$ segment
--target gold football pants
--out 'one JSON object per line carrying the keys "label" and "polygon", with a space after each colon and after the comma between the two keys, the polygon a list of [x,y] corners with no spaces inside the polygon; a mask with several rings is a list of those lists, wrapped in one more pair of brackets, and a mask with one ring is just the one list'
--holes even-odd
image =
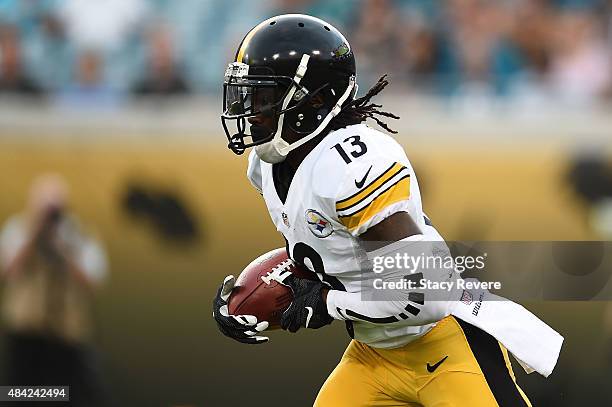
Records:
{"label": "gold football pants", "polygon": [[392,349],[376,349],[356,341],[350,343],[340,362],[325,382],[318,395],[314,405],[320,407],[420,406],[429,407],[531,407],[529,400],[518,386],[505,348],[486,332],[451,316],[442,320],[424,336],[400,348]]}

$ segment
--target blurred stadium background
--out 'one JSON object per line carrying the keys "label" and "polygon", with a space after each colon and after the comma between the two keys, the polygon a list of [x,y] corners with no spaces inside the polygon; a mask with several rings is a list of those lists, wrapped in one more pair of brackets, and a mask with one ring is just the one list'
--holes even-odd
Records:
{"label": "blurred stadium background", "polygon": [[[603,0],[326,0],[223,1],[219,0],[0,0],[0,221],[23,208],[30,183],[40,172],[55,171],[65,176],[72,188],[71,205],[83,222],[103,240],[110,261],[110,278],[98,295],[96,305],[96,340],[111,406],[163,406],[308,405],[349,342],[340,323],[322,331],[272,335],[272,342],[262,347],[241,347],[218,334],[210,313],[210,301],[224,275],[239,272],[254,256],[284,244],[269,220],[263,202],[244,177],[247,162],[228,151],[220,123],[222,74],[243,35],[263,18],[287,12],[305,12],[330,21],[345,34],[355,49],[362,93],[386,72],[392,84],[380,99],[386,110],[402,116],[393,126],[419,174],[427,214],[448,240],[611,240],[612,225],[612,2]],[[524,304],[566,336],[566,345],[556,372],[547,380],[517,371],[520,383],[538,406],[609,405],[612,364],[612,314],[606,301],[537,303]]]}

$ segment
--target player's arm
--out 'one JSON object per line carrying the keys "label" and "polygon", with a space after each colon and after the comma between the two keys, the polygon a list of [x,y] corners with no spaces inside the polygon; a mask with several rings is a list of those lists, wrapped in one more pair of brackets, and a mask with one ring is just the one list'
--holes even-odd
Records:
{"label": "player's arm", "polygon": [[[362,240],[370,242],[379,242],[384,241],[389,242],[393,242],[401,240],[410,236],[417,235],[422,233],[420,229],[412,219],[408,213],[404,212],[399,212],[392,215],[378,224],[372,227],[360,236]],[[326,302],[329,289],[323,289],[323,296]]]}
{"label": "player's arm", "polygon": [[[388,156],[375,151],[371,157],[367,155],[347,167],[345,181],[336,194],[335,201],[336,219],[346,227],[347,231],[360,240],[370,259],[377,257],[392,257],[396,254],[415,252],[428,256],[441,249],[444,244],[428,242],[429,236],[438,237],[437,233],[429,234],[420,208],[419,191],[413,172],[403,152],[398,149],[390,149]],[[402,321],[407,324],[422,325],[441,319],[448,314],[449,305],[445,298],[435,297],[411,290],[377,291],[368,283],[375,277],[386,277],[385,281],[402,280],[407,270],[388,268],[383,275],[375,276],[373,270],[368,268],[368,263],[364,261],[362,270],[364,283],[360,292],[348,292],[332,290],[324,294],[329,315],[335,319],[361,321],[384,324]],[[411,270],[415,278],[422,272],[425,278],[433,280],[448,278],[448,270]],[[366,182],[358,182],[364,173]]]}
{"label": "player's arm", "polygon": [[360,235],[361,240],[372,242],[392,242],[399,241],[410,236],[422,234],[422,231],[407,212],[396,212],[384,220],[368,229],[367,231]]}
{"label": "player's arm", "polygon": [[[408,213],[404,212],[397,212],[371,228],[361,235],[361,240],[369,242],[395,242],[411,236],[422,234],[421,230],[412,219]],[[324,289],[323,294],[325,300],[327,301],[327,294],[330,289]]]}
{"label": "player's arm", "polygon": [[[364,301],[362,292],[351,293],[330,289],[322,283],[297,278],[288,272],[278,280],[292,288],[295,298],[290,307],[286,310],[281,319],[281,327],[292,332],[304,327],[316,329],[331,323],[333,319],[363,321],[373,323],[387,324],[407,319],[415,325],[422,325],[437,321],[449,314],[448,302],[439,300],[427,302],[422,301],[422,295],[406,292],[404,297],[389,298],[389,300]],[[361,235],[362,240],[375,243],[380,242],[409,245],[422,241],[423,236],[419,227],[407,212],[397,212],[377,224]],[[369,248],[385,252],[385,248],[375,245]],[[431,247],[428,243],[418,248]]]}
{"label": "player's arm", "polygon": [[[408,213],[404,212],[399,212],[392,215],[369,229],[361,235],[361,240],[369,242],[379,242],[383,241],[388,242],[395,242],[411,236],[422,234],[421,230],[412,219]],[[329,289],[325,288],[323,291],[323,297],[326,303]]]}
{"label": "player's arm", "polygon": [[[423,325],[437,321],[450,314],[450,307],[451,301],[441,293],[435,298],[431,298],[433,294],[427,295],[415,290],[394,291],[391,295],[385,293],[375,300],[367,300],[368,293],[360,292],[351,293],[337,290],[323,292],[328,312],[334,319],[360,321],[364,322],[385,324],[402,321],[407,324],[416,325]],[[413,253],[426,256],[436,256],[435,250],[440,248],[443,242],[426,242],[425,237],[410,215],[406,212],[396,212],[363,233],[360,237],[370,252],[368,257],[383,256],[393,257],[397,253]],[[449,278],[448,270],[444,269],[411,270],[413,275],[423,274],[428,280],[441,280]],[[374,271],[363,269],[365,281],[369,281],[367,276]],[[399,276],[406,271],[398,270],[395,274]],[[394,275],[394,270],[390,270],[390,275]],[[368,283],[363,285],[368,288]]]}

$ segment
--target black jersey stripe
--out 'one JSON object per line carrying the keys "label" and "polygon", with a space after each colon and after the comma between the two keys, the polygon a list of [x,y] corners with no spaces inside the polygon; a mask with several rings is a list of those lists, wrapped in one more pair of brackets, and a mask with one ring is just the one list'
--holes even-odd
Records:
{"label": "black jersey stripe", "polygon": [[384,324],[391,323],[399,321],[398,317],[393,316],[385,317],[370,317],[353,311],[349,309],[345,309],[345,315],[355,318],[372,323]]}
{"label": "black jersey stripe", "polygon": [[420,313],[420,309],[408,303],[404,309],[414,316],[416,316]]}
{"label": "black jersey stripe", "polygon": [[527,407],[528,405],[519,391],[517,386],[506,366],[503,354],[498,342],[494,337],[482,330],[457,318],[455,318],[463,331],[470,347],[484,375],[488,385],[500,407]]}

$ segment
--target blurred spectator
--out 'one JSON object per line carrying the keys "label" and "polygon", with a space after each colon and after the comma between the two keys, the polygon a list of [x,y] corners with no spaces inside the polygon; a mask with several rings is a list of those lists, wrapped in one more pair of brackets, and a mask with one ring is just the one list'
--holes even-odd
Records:
{"label": "blurred spectator", "polygon": [[101,52],[107,52],[119,49],[131,35],[137,32],[145,20],[147,12],[147,2],[143,0],[64,0],[60,3],[58,13],[65,26],[70,40],[77,49],[92,49]]}
{"label": "blurred spectator", "polygon": [[521,6],[516,8],[516,21],[510,34],[510,40],[513,41],[520,50],[525,62],[524,68],[528,74],[535,75],[541,80],[543,75],[550,69],[551,49],[551,42],[554,31],[554,15],[548,6],[546,6],[546,2],[541,0],[520,1]]}
{"label": "blurred spectator", "polygon": [[590,10],[561,11],[557,19],[557,25],[554,34],[554,52],[550,75],[550,79],[553,90],[561,100],[574,104],[590,103],[602,96],[609,88],[612,79],[611,46],[604,42],[603,27]]}
{"label": "blurred spectator", "polygon": [[357,62],[360,77],[365,79],[363,84],[366,89],[381,75],[395,70],[397,61],[396,54],[399,44],[395,28],[402,25],[399,16],[391,0],[365,0],[359,14],[356,27],[349,37],[356,54],[359,58]]}
{"label": "blurred spectator", "polygon": [[69,44],[66,40],[63,24],[56,15],[57,6],[62,0],[0,0],[0,21],[11,24],[18,30],[21,47],[22,70],[26,76],[32,79],[46,91],[60,87],[69,77],[69,70],[64,69],[68,65],[66,62],[69,55]]}
{"label": "blurred spectator", "polygon": [[70,385],[71,406],[95,406],[99,397],[99,384],[90,343],[93,327],[91,302],[95,289],[106,275],[106,260],[104,251],[95,239],[82,232],[75,216],[71,214],[68,205],[68,189],[63,179],[56,175],[47,174],[40,177],[32,184],[28,205],[25,211],[8,219],[0,235],[0,257],[5,286],[2,306],[9,357],[7,362],[9,383],[13,385]]}
{"label": "blurred spectator", "polygon": [[436,32],[430,21],[418,10],[410,9],[405,14],[405,23],[397,27],[397,35],[399,39],[398,60],[398,79],[403,81],[410,89],[422,92],[429,92],[437,86],[433,82],[441,83],[449,77],[448,64],[444,63],[448,61],[447,50],[443,43],[440,33]]}
{"label": "blurred spectator", "polygon": [[25,74],[25,68],[22,64],[22,53],[19,33],[16,27],[8,26],[0,26],[0,92],[33,96],[41,95],[42,89],[30,78]]}
{"label": "blurred spectator", "polygon": [[189,94],[190,90],[178,67],[173,41],[167,27],[159,25],[147,32],[148,56],[147,73],[144,79],[134,87],[133,92],[137,95],[157,95],[164,96]]}
{"label": "blurred spectator", "polygon": [[118,107],[121,103],[123,99],[122,94],[107,81],[104,75],[105,61],[103,57],[100,53],[93,51],[83,51],[77,56],[76,67],[76,77],[74,82],[58,93],[56,101],[60,107],[83,109],[113,109]]}
{"label": "blurred spectator", "polygon": [[446,40],[452,48],[452,55],[458,81],[459,80],[457,92],[469,94],[474,91],[492,95],[504,95],[509,93],[513,78],[519,71],[522,60],[515,45],[510,41],[509,37],[514,21],[513,9],[500,2],[484,2],[477,0],[449,0],[445,13]]}

